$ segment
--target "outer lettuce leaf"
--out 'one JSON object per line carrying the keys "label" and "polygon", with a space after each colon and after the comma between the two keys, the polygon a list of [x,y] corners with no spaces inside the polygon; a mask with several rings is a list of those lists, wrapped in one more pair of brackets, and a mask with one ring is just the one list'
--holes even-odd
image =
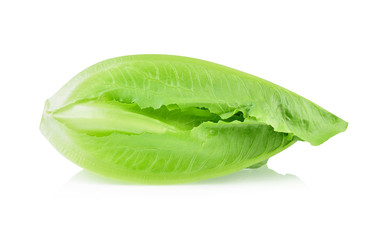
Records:
{"label": "outer lettuce leaf", "polygon": [[47,111],[52,111],[67,105],[86,99],[92,99],[105,98],[127,103],[135,102],[142,108],[158,108],[165,106],[177,105],[181,108],[198,107],[208,108],[210,112],[226,117],[239,110],[243,112],[245,116],[255,117],[258,121],[271,125],[276,131],[294,134],[302,140],[307,141],[314,145],[319,145],[336,134],[346,130],[347,126],[346,122],[306,99],[292,92],[265,80],[240,71],[210,62],[186,57],[163,55],[133,55],[106,60],[90,67],[76,76],[48,101]]}
{"label": "outer lettuce leaf", "polygon": [[79,166],[106,176],[123,180],[142,183],[158,184],[181,183],[201,180],[225,175],[259,163],[262,165],[265,160],[293,144],[297,140],[290,134],[276,132],[268,125],[249,120],[242,122],[236,121],[228,123],[220,121],[218,123],[206,122],[191,130],[178,132],[130,134],[115,132],[109,135],[97,136],[79,132],[67,127],[62,123],[54,119],[53,115],[46,115],[41,130],[56,148],[60,152]]}

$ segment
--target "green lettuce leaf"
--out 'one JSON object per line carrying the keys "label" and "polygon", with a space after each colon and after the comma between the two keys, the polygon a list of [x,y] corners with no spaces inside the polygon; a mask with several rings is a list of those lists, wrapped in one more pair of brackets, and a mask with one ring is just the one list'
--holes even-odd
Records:
{"label": "green lettuce leaf", "polygon": [[256,167],[266,164],[268,158],[288,147],[298,140],[309,142],[313,145],[319,145],[336,134],[346,130],[347,123],[341,119],[302,97],[281,87],[260,78],[217,64],[192,58],[164,55],[136,55],[110,59],[91,66],[76,76],[46,102],[41,128],[42,132],[63,155],[82,167],[107,176],[133,182],[160,184],[190,182],[225,175],[250,166]]}

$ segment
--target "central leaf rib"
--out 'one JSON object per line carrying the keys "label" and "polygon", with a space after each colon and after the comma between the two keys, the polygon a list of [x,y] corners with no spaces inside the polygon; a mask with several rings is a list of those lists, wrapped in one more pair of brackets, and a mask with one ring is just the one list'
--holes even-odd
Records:
{"label": "central leaf rib", "polygon": [[154,118],[130,111],[128,104],[124,104],[112,101],[89,101],[91,102],[79,103],[57,110],[53,112],[53,117],[57,120],[63,123],[68,127],[72,129],[94,135],[116,132],[121,132],[131,134],[139,134],[144,132],[153,133],[175,132],[178,130],[173,126]]}

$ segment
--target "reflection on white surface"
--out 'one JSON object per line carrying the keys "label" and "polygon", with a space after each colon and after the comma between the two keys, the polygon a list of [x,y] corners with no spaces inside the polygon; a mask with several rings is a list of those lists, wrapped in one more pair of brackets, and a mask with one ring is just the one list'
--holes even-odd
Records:
{"label": "reflection on white surface", "polygon": [[[297,176],[289,174],[283,175],[276,172],[270,169],[266,165],[259,168],[253,169],[245,169],[232,174],[216,178],[209,179],[198,182],[183,184],[184,185],[199,185],[222,184],[245,184],[250,183],[254,184],[259,183],[291,183],[304,184]],[[82,170],[79,172],[70,179],[66,185],[87,184],[99,184],[106,185],[104,184],[117,185],[138,185],[140,184],[129,183],[123,182],[116,180],[104,177],[86,170]]]}

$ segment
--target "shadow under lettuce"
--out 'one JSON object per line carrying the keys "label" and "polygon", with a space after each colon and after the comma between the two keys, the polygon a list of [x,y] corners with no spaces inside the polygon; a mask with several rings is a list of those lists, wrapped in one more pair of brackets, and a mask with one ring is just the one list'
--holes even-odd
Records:
{"label": "shadow under lettuce", "polygon": [[265,165],[259,168],[247,168],[231,174],[216,178],[209,179],[202,181],[194,183],[192,184],[235,184],[264,183],[295,183],[303,185],[303,183],[297,176],[290,174],[283,175],[278,173],[271,169],[269,169],[267,165]]}

